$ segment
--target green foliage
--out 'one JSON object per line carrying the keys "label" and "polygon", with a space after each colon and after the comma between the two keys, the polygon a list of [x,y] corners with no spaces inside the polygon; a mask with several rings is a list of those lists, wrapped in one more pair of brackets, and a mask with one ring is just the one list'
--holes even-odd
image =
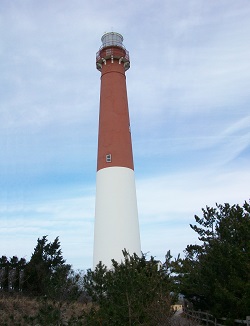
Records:
{"label": "green foliage", "polygon": [[22,289],[22,281],[23,271],[26,265],[26,261],[24,258],[18,259],[18,257],[14,256],[8,259],[5,255],[0,258],[0,286],[1,290],[6,291],[21,291]]}
{"label": "green foliage", "polygon": [[9,263],[8,258],[6,256],[2,256],[0,259],[0,277],[1,289],[6,291],[7,289],[8,291],[8,281]]}
{"label": "green foliage", "polygon": [[36,295],[46,295],[51,298],[62,299],[65,294],[78,292],[71,276],[72,273],[70,265],[66,264],[63,258],[58,237],[51,243],[48,243],[47,236],[43,236],[42,239],[37,239],[37,245],[35,248],[30,261],[25,269],[25,290]]}
{"label": "green foliage", "polygon": [[148,262],[145,256],[139,257],[135,254],[130,256],[127,251],[123,251],[124,261],[120,264],[113,259],[111,270],[99,262],[94,271],[88,270],[84,278],[85,289],[92,299],[95,304],[90,312],[86,316],[89,325],[166,325],[170,312],[170,299],[169,295],[170,283],[169,277],[164,267],[158,267],[157,261],[152,257]]}
{"label": "green foliage", "polygon": [[188,299],[194,303],[195,307],[204,310],[208,310],[217,317],[242,318],[249,314],[250,300],[250,206],[246,201],[243,207],[236,205],[231,206],[228,204],[220,205],[216,204],[216,208],[207,207],[203,210],[203,217],[194,216],[197,224],[189,226],[199,235],[200,244],[187,246],[185,259],[179,259],[173,263],[173,269],[178,275],[176,282],[180,292],[184,294]]}
{"label": "green foliage", "polygon": [[48,297],[44,297],[42,301],[39,305],[39,309],[36,315],[32,316],[26,316],[26,321],[28,324],[39,325],[58,325],[62,324],[63,320],[62,318],[60,306],[54,302],[49,302],[47,298]]}

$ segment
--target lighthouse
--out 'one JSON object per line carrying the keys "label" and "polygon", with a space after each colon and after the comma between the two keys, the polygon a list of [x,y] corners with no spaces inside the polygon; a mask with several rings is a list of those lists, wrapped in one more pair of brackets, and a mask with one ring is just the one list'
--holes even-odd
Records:
{"label": "lighthouse", "polygon": [[96,185],[96,200],[95,213],[93,266],[95,267],[100,261],[108,267],[111,267],[111,260],[114,259],[119,263],[123,260],[122,250],[125,249],[131,254],[135,253],[141,256],[141,249],[138,216],[132,147],[130,122],[129,115],[125,72],[130,68],[130,61],[129,54],[123,44],[123,38],[121,34],[114,32],[104,33],[101,39],[102,44],[96,55],[96,67],[101,73],[99,124],[97,164]]}

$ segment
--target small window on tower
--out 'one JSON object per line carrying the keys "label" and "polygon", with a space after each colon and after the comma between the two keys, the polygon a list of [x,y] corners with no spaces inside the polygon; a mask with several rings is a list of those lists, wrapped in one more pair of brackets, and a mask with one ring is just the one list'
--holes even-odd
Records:
{"label": "small window on tower", "polygon": [[106,161],[107,163],[111,163],[112,159],[111,154],[107,154],[106,157]]}

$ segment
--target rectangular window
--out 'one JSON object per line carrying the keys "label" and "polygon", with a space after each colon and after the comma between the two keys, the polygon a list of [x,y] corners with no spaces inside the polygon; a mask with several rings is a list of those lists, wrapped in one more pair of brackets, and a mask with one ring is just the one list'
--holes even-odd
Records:
{"label": "rectangular window", "polygon": [[111,163],[112,159],[111,154],[107,154],[106,157],[106,161],[107,163]]}

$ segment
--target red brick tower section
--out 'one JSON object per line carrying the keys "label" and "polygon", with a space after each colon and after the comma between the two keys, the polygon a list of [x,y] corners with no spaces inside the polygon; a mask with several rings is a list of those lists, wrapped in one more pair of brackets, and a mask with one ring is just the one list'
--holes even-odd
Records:
{"label": "red brick tower section", "polygon": [[97,54],[97,69],[101,71],[101,85],[99,125],[98,150],[97,170],[108,167],[115,166],[122,166],[134,169],[132,151],[132,150],[129,115],[128,106],[125,71],[129,68],[130,65],[128,52],[120,45],[121,47],[110,45],[105,46],[105,43],[104,46]]}
{"label": "red brick tower section", "polygon": [[95,268],[100,261],[107,266],[111,267],[111,260],[114,259],[119,262],[123,260],[122,250],[126,249],[131,254],[135,253],[141,255],[140,239],[137,206],[131,136],[125,73],[130,66],[129,55],[122,43],[123,39],[122,35],[114,32],[103,34],[102,41],[102,45],[96,56],[96,67],[101,73],[100,107],[99,118],[98,150],[96,184],[95,226],[94,237],[94,252],[93,267]]}

